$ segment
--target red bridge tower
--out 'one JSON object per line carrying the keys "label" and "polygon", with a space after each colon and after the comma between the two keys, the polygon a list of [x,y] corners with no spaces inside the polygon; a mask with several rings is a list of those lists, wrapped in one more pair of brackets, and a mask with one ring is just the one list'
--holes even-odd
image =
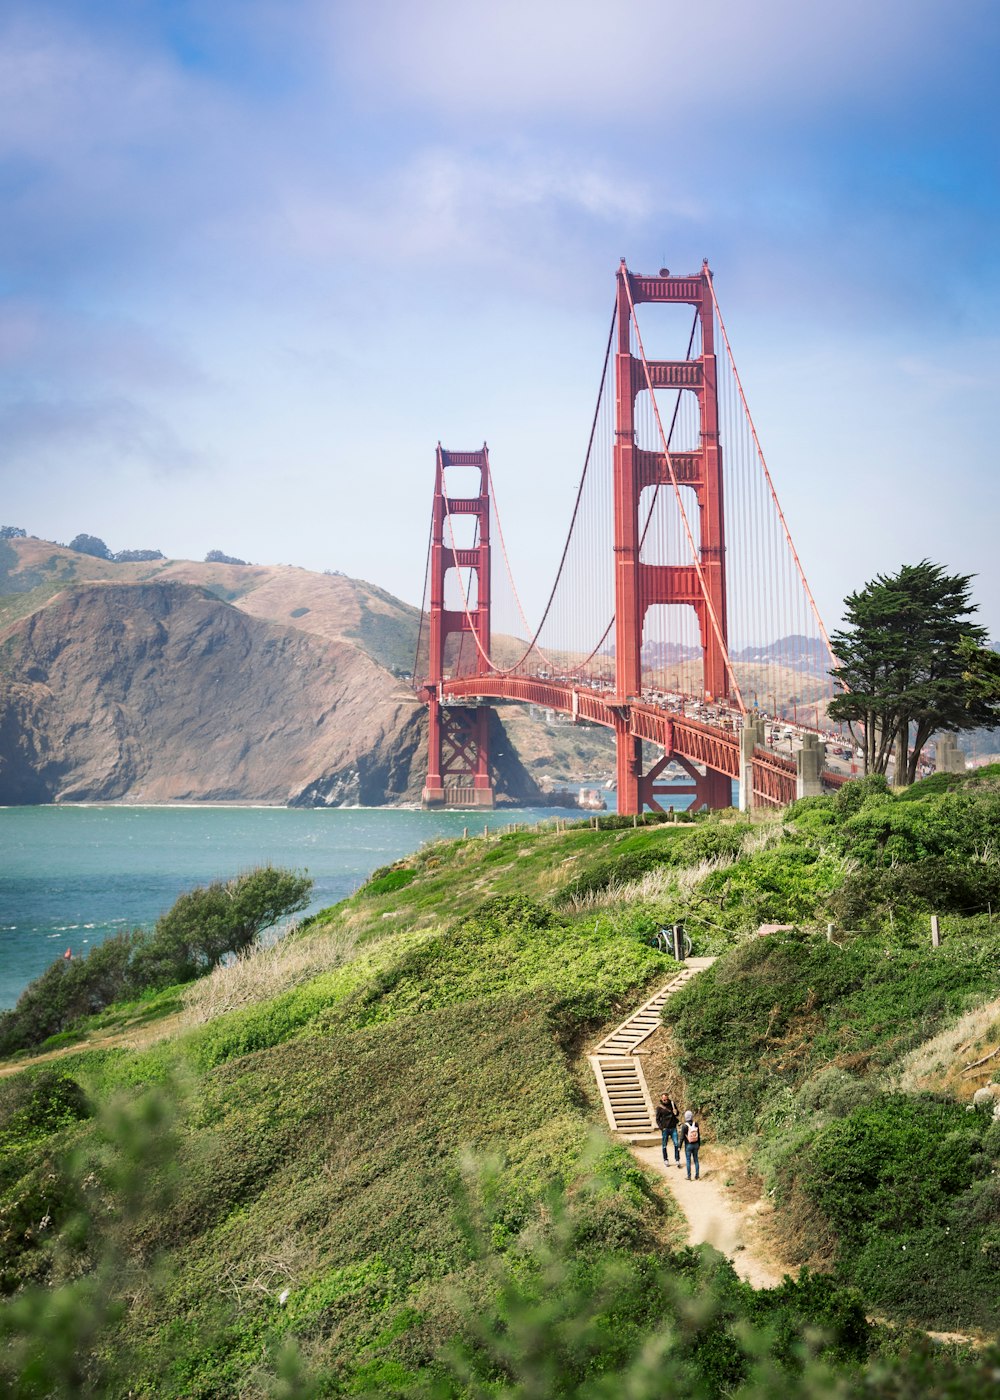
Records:
{"label": "red bridge tower", "polygon": [[[444,705],[447,639],[454,634],[470,634],[473,653],[463,667],[464,674],[481,675],[490,672],[490,515],[488,450],[451,452],[438,445],[429,566],[430,574],[429,647],[426,684],[421,694],[428,704],[428,773],[422,797],[424,806],[493,807],[489,759],[490,706],[486,704]],[[445,579],[449,569],[475,570],[476,606],[459,610],[445,608]],[[473,467],[480,471],[479,495],[457,497],[446,495],[445,471],[449,467]],[[446,519],[455,515],[475,516],[477,527],[475,544],[468,549],[444,543]],[[468,647],[452,648],[457,664]]]}
{"label": "red bridge tower", "polygon": [[[630,814],[654,804],[653,787],[668,760],[665,756],[644,776],[641,741],[628,731],[627,706],[641,697],[641,651],[645,611],[657,604],[691,605],[699,621],[706,700],[728,700],[730,687],[727,653],[723,480],[720,444],[711,274],[707,264],[694,276],[646,276],[630,273],[623,259],[617,275],[616,429],[614,452],[614,501],[616,700],[623,721],[616,727],[618,810]],[[659,486],[672,492],[675,482],[694,492],[699,517],[700,569],[694,564],[649,565],[641,561],[640,499],[644,488]],[[691,392],[697,397],[701,441],[697,450],[669,453],[639,448],[635,435],[635,405],[638,394],[651,388]],[[683,361],[645,361],[630,353],[634,308],[638,303],[688,303],[695,307],[701,329],[701,354]],[[728,807],[731,802],[731,779],[710,769],[703,776],[678,756],[695,781],[698,799],[710,807]]]}

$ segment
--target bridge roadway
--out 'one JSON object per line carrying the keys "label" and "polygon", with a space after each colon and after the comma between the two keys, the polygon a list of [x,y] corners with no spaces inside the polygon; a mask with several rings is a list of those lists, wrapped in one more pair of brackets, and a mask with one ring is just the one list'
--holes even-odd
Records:
{"label": "bridge roadway", "polygon": [[[615,730],[624,725],[626,732],[659,748],[668,759],[677,757],[723,774],[735,781],[741,781],[741,734],[644,701],[623,704],[604,691],[533,677],[484,673],[441,682],[442,704],[460,704],[469,700],[494,698],[533,704]],[[752,753],[753,805],[783,806],[797,799],[797,763],[757,744]],[[822,774],[823,785],[835,789],[845,781],[844,775],[824,767]]]}

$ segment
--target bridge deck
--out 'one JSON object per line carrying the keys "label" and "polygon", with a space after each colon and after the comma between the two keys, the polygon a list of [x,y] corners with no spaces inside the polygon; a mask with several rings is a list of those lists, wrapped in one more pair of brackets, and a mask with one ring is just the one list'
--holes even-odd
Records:
{"label": "bridge deck", "polygon": [[[608,693],[549,679],[493,673],[459,678],[441,683],[443,703],[461,703],[476,699],[505,699],[544,707],[578,719],[616,730],[623,726],[626,732],[661,749],[667,757],[677,756],[738,781],[740,776],[740,735],[737,729],[729,729],[647,702],[622,702]],[[796,763],[759,745],[753,752],[753,799],[760,804],[782,806],[796,800]],[[824,768],[822,775],[824,785],[836,789],[846,780],[845,775]]]}

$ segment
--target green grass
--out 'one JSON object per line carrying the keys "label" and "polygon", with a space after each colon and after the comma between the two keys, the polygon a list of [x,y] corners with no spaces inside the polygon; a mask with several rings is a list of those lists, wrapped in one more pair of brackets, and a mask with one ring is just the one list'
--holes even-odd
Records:
{"label": "green grass", "polygon": [[[463,1395],[454,1367],[459,1353],[488,1394],[526,1394],[556,1356],[564,1394],[612,1394],[659,1395],[640,1379],[642,1347],[662,1342],[667,1373],[691,1396],[742,1395],[757,1364],[772,1393],[801,1395],[809,1328],[823,1328],[822,1358],[853,1394],[875,1349],[907,1353],[865,1379],[868,1394],[931,1394],[946,1374],[951,1396],[989,1394],[974,1368],[881,1339],[864,1324],[864,1307],[932,1326],[994,1325],[996,1309],[998,1132],[958,1105],[882,1091],[880,1072],[996,986],[1000,939],[987,920],[948,920],[943,948],[880,929],[836,948],[817,932],[847,867],[887,823],[908,850],[941,838],[935,824],[974,834],[977,795],[931,794],[927,807],[873,795],[802,803],[761,831],[730,815],[683,825],[536,830],[431,845],[375,875],[353,898],[310,919],[302,936],[358,939],[355,958],[279,995],[136,1050],[82,1046],[47,1070],[24,1071],[0,1086],[0,1289],[14,1295],[0,1310],[25,1347],[60,1306],[59,1336],[75,1337],[71,1300],[84,1320],[77,1346],[92,1393],[218,1396],[267,1395],[281,1366],[319,1378],[319,1394],[409,1395]],[[755,1294],[722,1265],[666,1252],[677,1222],[627,1152],[590,1136],[602,1113],[578,1051],[667,977],[673,964],[650,943],[651,930],[677,912],[713,937],[723,956],[669,1004],[689,1093],[714,1135],[752,1143],[780,1207],[828,1232],[835,1274]],[[99,1034],[172,1014],[178,988],[156,998],[107,1011],[89,1027]],[[764,909],[814,925],[786,938],[746,939]],[[131,1307],[87,1313],[84,1284],[100,1293],[103,1266]],[[639,905],[615,891],[650,870],[668,874],[663,894]],[[725,862],[679,884],[678,871],[722,858]],[[911,1167],[923,1144],[936,1154],[931,1171]],[[606,901],[581,910],[573,893]],[[292,1339],[300,1360],[278,1358]],[[526,1390],[501,1388],[520,1375]]]}
{"label": "green grass", "polygon": [[[1000,1135],[963,1104],[886,1092],[887,1074],[906,1053],[931,1038],[968,1008],[997,995],[1000,931],[989,915],[942,918],[943,946],[932,949],[925,918],[902,919],[897,911],[896,927],[886,927],[884,912],[872,917],[873,931],[834,943],[809,929],[750,940],[729,953],[673,998],[668,1010],[691,1100],[723,1139],[746,1144],[777,1205],[776,1225],[793,1259],[829,1258],[842,1282],[859,1288],[868,1307],[894,1319],[936,1328],[1000,1327],[1000,1234],[997,1230]],[[809,831],[823,833],[827,846],[813,845],[812,869],[849,852],[851,860],[898,872],[942,859],[952,832],[955,870],[978,839],[984,850],[993,826],[978,792],[931,794],[925,804],[903,803],[887,795],[844,814],[826,799],[794,812],[791,844],[739,862],[705,881],[734,893],[735,877],[747,865],[753,890],[776,855],[785,861],[786,908],[792,918],[804,887],[792,861],[810,853]],[[832,907],[847,882],[829,889]]]}
{"label": "green grass", "polygon": [[857,939],[841,948],[817,935],[771,936],[747,943],[695,979],[670,1001],[669,1020],[683,1047],[681,1066],[694,1097],[725,1136],[736,1140],[758,1130],[763,1115],[774,1116],[776,1103],[789,1104],[792,1096],[814,1073],[831,1066],[856,1075],[869,1076],[934,1034],[974,1000],[995,992],[1000,961],[1000,933],[978,924],[963,933],[953,927],[940,949],[932,949],[929,940],[914,942]]}

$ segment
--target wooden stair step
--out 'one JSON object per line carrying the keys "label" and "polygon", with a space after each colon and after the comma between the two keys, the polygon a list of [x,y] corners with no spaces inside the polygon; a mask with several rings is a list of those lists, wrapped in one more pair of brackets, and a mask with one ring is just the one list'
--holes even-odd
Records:
{"label": "wooden stair step", "polygon": [[671,995],[715,960],[710,958],[693,960],[602,1040],[589,1058],[597,1080],[609,1125],[631,1143],[659,1142],[659,1133],[653,1122],[653,1107],[643,1073],[641,1056],[634,1057],[632,1051],[663,1024],[662,1013]]}

